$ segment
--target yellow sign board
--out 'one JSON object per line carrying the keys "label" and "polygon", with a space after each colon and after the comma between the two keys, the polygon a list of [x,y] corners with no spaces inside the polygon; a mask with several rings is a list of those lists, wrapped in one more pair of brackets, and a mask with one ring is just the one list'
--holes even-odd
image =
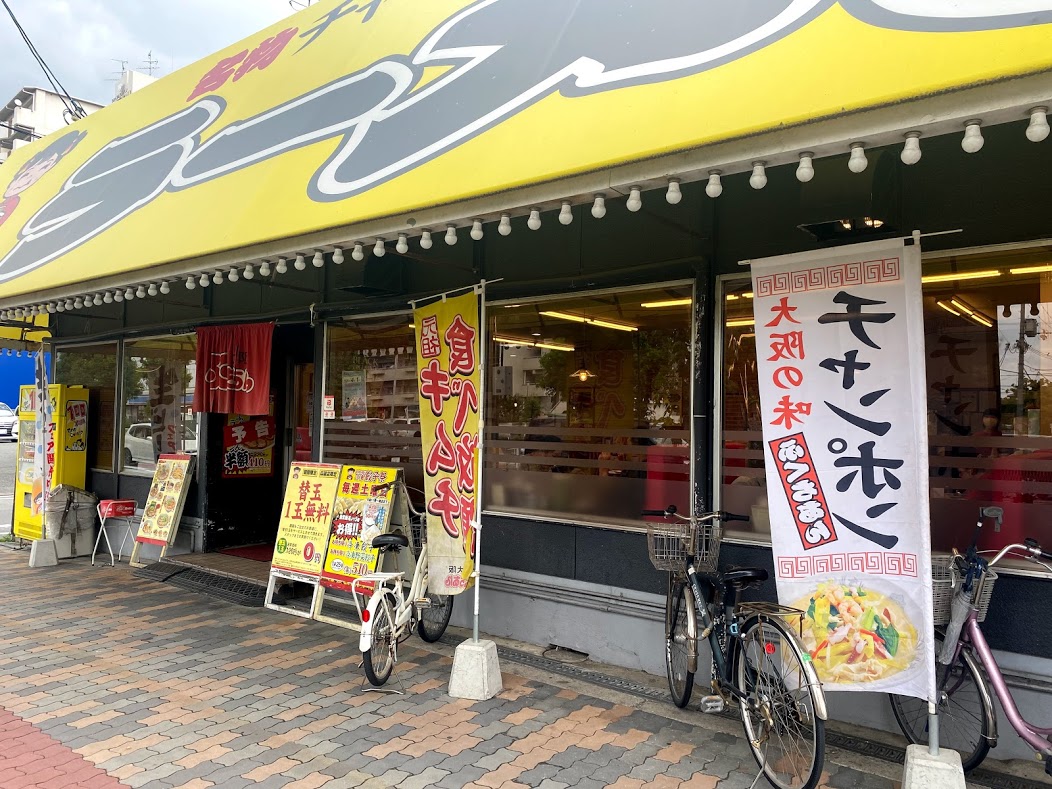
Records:
{"label": "yellow sign board", "polygon": [[282,508],[271,568],[316,578],[320,575],[328,536],[333,504],[339,485],[341,466],[333,464],[295,463],[291,466]]}
{"label": "yellow sign board", "polygon": [[1052,69],[1052,1],[1024,0],[995,4],[973,0],[740,0],[728,4],[687,0],[360,0],[320,0],[282,22],[168,76],[58,133],[13,151],[0,176],[0,298],[44,291],[48,288],[444,204],[800,123]]}
{"label": "yellow sign board", "polygon": [[[327,587],[351,591],[351,585],[356,578],[376,571],[380,551],[371,547],[372,538],[389,530],[395,498],[399,470],[395,468],[383,468],[343,466],[333,514],[327,552],[320,582]],[[360,584],[356,591],[367,594],[372,591],[372,585]]]}
{"label": "yellow sign board", "polygon": [[475,527],[478,497],[479,409],[482,390],[479,360],[479,297],[473,290],[460,296],[441,299],[414,311],[417,348],[418,379],[427,517],[429,589],[436,594],[456,595],[473,584]]}

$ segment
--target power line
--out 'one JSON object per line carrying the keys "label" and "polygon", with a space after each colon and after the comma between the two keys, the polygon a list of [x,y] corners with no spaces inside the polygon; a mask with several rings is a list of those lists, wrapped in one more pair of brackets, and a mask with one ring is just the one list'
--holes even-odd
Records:
{"label": "power line", "polygon": [[68,113],[75,119],[85,118],[87,114],[83,108],[68,92],[44,60],[15,16],[7,0],[0,0],[0,4],[2,4],[31,53],[42,69],[47,79],[64,104]]}
{"label": "power line", "polygon": [[38,139],[42,137],[42,135],[37,134],[26,129],[20,128],[1,122],[0,123],[0,127],[10,130],[10,131],[22,134],[27,134],[32,139]]}

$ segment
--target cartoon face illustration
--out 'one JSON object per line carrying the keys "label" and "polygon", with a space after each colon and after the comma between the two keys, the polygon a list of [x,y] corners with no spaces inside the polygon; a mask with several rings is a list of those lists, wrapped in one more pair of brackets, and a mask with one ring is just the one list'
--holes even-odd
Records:
{"label": "cartoon face illustration", "polygon": [[34,155],[18,169],[14,177],[4,190],[0,204],[0,225],[4,224],[14,211],[20,200],[20,195],[35,184],[57,165],[62,157],[75,147],[84,136],[85,132],[71,132],[62,136]]}

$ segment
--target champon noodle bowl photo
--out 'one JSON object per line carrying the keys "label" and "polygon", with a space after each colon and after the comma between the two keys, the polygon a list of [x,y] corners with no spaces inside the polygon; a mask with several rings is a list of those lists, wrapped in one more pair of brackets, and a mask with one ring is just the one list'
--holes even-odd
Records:
{"label": "champon noodle bowl photo", "polygon": [[800,630],[803,642],[822,681],[833,683],[872,682],[885,679],[910,667],[917,645],[917,631],[899,602],[871,588],[831,581],[819,585],[813,593],[799,600],[794,607],[806,612],[802,619]]}

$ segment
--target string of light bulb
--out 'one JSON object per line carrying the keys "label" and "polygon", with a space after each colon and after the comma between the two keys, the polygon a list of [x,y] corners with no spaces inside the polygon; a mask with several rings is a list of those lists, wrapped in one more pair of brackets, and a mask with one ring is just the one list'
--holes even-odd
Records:
{"label": "string of light bulb", "polygon": [[[63,298],[1,310],[0,320],[18,320],[39,315],[59,313],[169,293],[173,278],[100,290],[77,298]],[[252,281],[258,273],[261,279],[288,272],[287,259],[292,257],[296,271],[305,271],[307,253],[296,251],[281,257],[250,262],[234,267],[213,268],[180,275],[187,290],[243,280]],[[1044,142],[1050,136],[1049,104],[1030,107],[1024,115],[1029,119],[1025,132],[1026,139],[1034,143]],[[985,143],[982,131],[982,118],[973,118],[964,122],[961,146],[966,153],[973,154],[981,151]],[[912,130],[904,133],[900,159],[907,167],[917,164],[922,158],[922,130]],[[854,173],[866,172],[869,163],[864,141],[853,141],[847,145],[847,167]],[[365,245],[370,243],[374,257],[386,255],[388,238],[376,235],[370,242],[359,240],[346,244],[352,248],[351,259],[361,263],[365,258]],[[800,183],[810,183],[815,175],[813,150],[799,153],[795,175]],[[753,160],[748,184],[755,190],[762,190],[768,185],[767,160]],[[723,194],[722,169],[708,169],[704,190],[709,199],[717,199]],[[583,202],[591,204],[590,213],[594,219],[603,219],[607,214],[608,192],[597,192]],[[670,205],[679,205],[683,198],[681,177],[666,177],[665,200]],[[633,213],[642,211],[644,186],[635,184],[627,187],[626,208]],[[557,217],[560,224],[568,226],[574,222],[574,201],[560,200]],[[542,227],[542,207],[535,206],[521,210],[527,217],[527,228],[536,231]],[[504,211],[496,217],[498,234],[506,237],[512,233],[512,212]],[[470,237],[477,242],[484,238],[486,219],[477,217],[470,221]],[[399,254],[408,254],[410,247],[410,233],[399,232],[394,247]],[[422,228],[417,240],[422,251],[433,248],[432,228]],[[458,240],[457,224],[447,223],[443,237],[447,245],[454,246]],[[309,252],[313,267],[320,269],[325,266],[325,250],[313,249]],[[345,261],[344,246],[334,246],[329,256],[334,264],[341,265]],[[979,275],[954,277],[958,279],[979,279]],[[1011,269],[1011,274],[1024,273],[1024,269]],[[1031,267],[1025,273],[1037,273],[1038,267]],[[942,280],[924,278],[925,282]]]}

